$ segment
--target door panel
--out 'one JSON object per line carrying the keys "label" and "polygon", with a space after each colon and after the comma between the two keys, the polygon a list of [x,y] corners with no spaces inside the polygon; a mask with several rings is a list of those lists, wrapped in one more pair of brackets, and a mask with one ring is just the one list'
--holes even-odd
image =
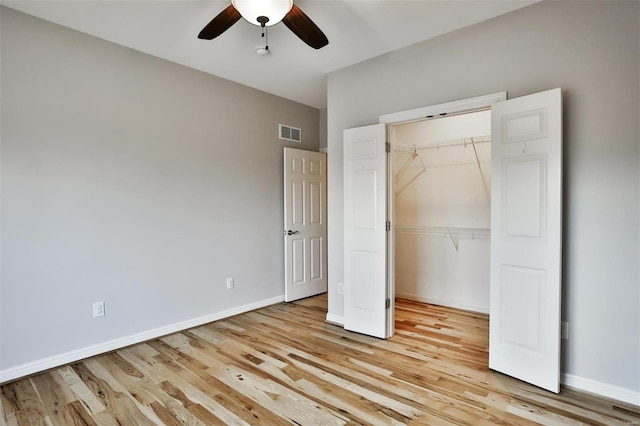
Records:
{"label": "door panel", "polygon": [[392,330],[389,325],[390,310],[386,308],[386,301],[390,296],[388,271],[386,218],[387,214],[387,177],[386,128],[384,124],[344,130],[344,242],[345,246],[344,271],[344,298],[345,304],[344,313],[345,329],[382,338],[390,337]]}
{"label": "door panel", "polygon": [[289,148],[284,148],[284,209],[285,251],[285,301],[292,301],[322,293],[327,291],[326,236],[326,154]]}
{"label": "door panel", "polygon": [[541,345],[541,331],[543,326],[541,322],[545,316],[543,303],[546,283],[544,270],[503,265],[501,273],[502,282],[501,295],[501,316],[503,320],[501,333],[505,342],[537,353],[542,354]]}
{"label": "door panel", "polygon": [[310,248],[311,252],[310,257],[310,276],[311,280],[321,279],[322,277],[323,254],[324,248],[322,243],[323,239],[321,238],[310,238]]}
{"label": "door panel", "polygon": [[323,221],[323,194],[322,192],[324,189],[322,182],[310,182],[309,185],[309,223],[313,225],[322,225]]}
{"label": "door panel", "polygon": [[292,180],[290,184],[291,206],[291,225],[300,226],[304,226],[304,220],[305,198],[305,181],[300,181]]}
{"label": "door panel", "polygon": [[292,255],[292,276],[292,282],[294,286],[305,282],[305,242],[304,238],[295,237],[291,237]]}
{"label": "door panel", "polygon": [[510,238],[524,238],[529,237],[540,238],[544,233],[544,219],[546,215],[545,201],[546,175],[546,156],[527,156],[526,158],[504,159],[503,186],[503,220],[504,234]]}
{"label": "door panel", "polygon": [[562,149],[561,90],[555,89],[549,91],[497,103],[492,108],[492,168],[490,322],[490,346],[489,367],[496,370],[557,393],[559,389],[560,345],[560,322],[562,203]]}
{"label": "door panel", "polygon": [[376,184],[378,179],[378,171],[374,170],[368,171],[356,171],[352,173],[352,195],[353,205],[351,218],[354,229],[375,231],[376,226],[377,214],[376,207],[379,201],[379,195],[377,192]]}

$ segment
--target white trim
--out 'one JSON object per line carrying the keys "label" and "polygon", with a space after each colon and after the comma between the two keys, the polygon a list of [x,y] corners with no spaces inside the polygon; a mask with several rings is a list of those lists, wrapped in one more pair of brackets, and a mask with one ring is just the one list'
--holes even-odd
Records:
{"label": "white trim", "polygon": [[427,298],[409,294],[404,294],[396,293],[395,297],[397,298],[406,299],[419,302],[449,307],[462,310],[474,312],[482,314],[489,314],[489,308],[480,306],[473,305],[469,305],[457,303],[453,303],[437,299]]}
{"label": "white trim", "polygon": [[437,116],[443,114],[450,114],[490,107],[494,103],[505,101],[507,98],[507,92],[505,91],[491,94],[429,106],[379,116],[379,123],[393,124],[413,121],[426,118],[429,116]]}
{"label": "white trim", "polygon": [[110,341],[53,356],[0,371],[0,384],[19,378],[97,355],[139,343],[222,319],[271,305],[279,303],[284,301],[284,294],[245,305],[166,326],[161,327]]}
{"label": "white trim", "polygon": [[620,401],[640,407],[640,392],[615,386],[565,373],[562,373],[561,378],[561,383],[564,385],[578,390],[596,394],[600,396]]}
{"label": "white trim", "polygon": [[328,147],[320,147],[319,149],[319,153],[320,152],[327,154],[328,154]]}
{"label": "white trim", "polygon": [[326,318],[326,322],[330,323],[344,327],[344,318],[345,317],[328,313],[327,312]]}

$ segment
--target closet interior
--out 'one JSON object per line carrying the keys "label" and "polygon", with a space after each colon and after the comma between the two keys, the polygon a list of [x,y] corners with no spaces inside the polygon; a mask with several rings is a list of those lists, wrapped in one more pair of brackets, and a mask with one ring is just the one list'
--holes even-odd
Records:
{"label": "closet interior", "polygon": [[451,116],[434,118],[391,126],[390,132],[393,156],[394,225],[395,237],[395,285],[397,297],[485,313],[489,313],[490,221],[491,190],[491,112],[487,110]]}

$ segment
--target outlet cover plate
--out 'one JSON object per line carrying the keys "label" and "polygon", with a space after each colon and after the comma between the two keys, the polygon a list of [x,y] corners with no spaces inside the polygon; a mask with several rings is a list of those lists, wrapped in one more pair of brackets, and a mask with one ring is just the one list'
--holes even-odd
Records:
{"label": "outlet cover plate", "polygon": [[101,317],[105,315],[105,312],[104,301],[100,301],[98,302],[94,302],[93,305],[93,318]]}

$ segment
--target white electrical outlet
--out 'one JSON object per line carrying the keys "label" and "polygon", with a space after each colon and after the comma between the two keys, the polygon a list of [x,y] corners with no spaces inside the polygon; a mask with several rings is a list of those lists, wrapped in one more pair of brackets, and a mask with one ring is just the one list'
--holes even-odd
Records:
{"label": "white electrical outlet", "polygon": [[229,290],[234,288],[234,278],[232,277],[228,277],[226,280],[226,289]]}
{"label": "white electrical outlet", "polygon": [[567,340],[568,340],[569,336],[569,326],[568,322],[561,322],[561,338]]}
{"label": "white electrical outlet", "polygon": [[104,301],[93,302],[93,317],[95,318],[100,317],[105,315],[105,306]]}
{"label": "white electrical outlet", "polygon": [[338,282],[338,286],[337,291],[340,295],[344,294],[344,283],[342,282]]}

